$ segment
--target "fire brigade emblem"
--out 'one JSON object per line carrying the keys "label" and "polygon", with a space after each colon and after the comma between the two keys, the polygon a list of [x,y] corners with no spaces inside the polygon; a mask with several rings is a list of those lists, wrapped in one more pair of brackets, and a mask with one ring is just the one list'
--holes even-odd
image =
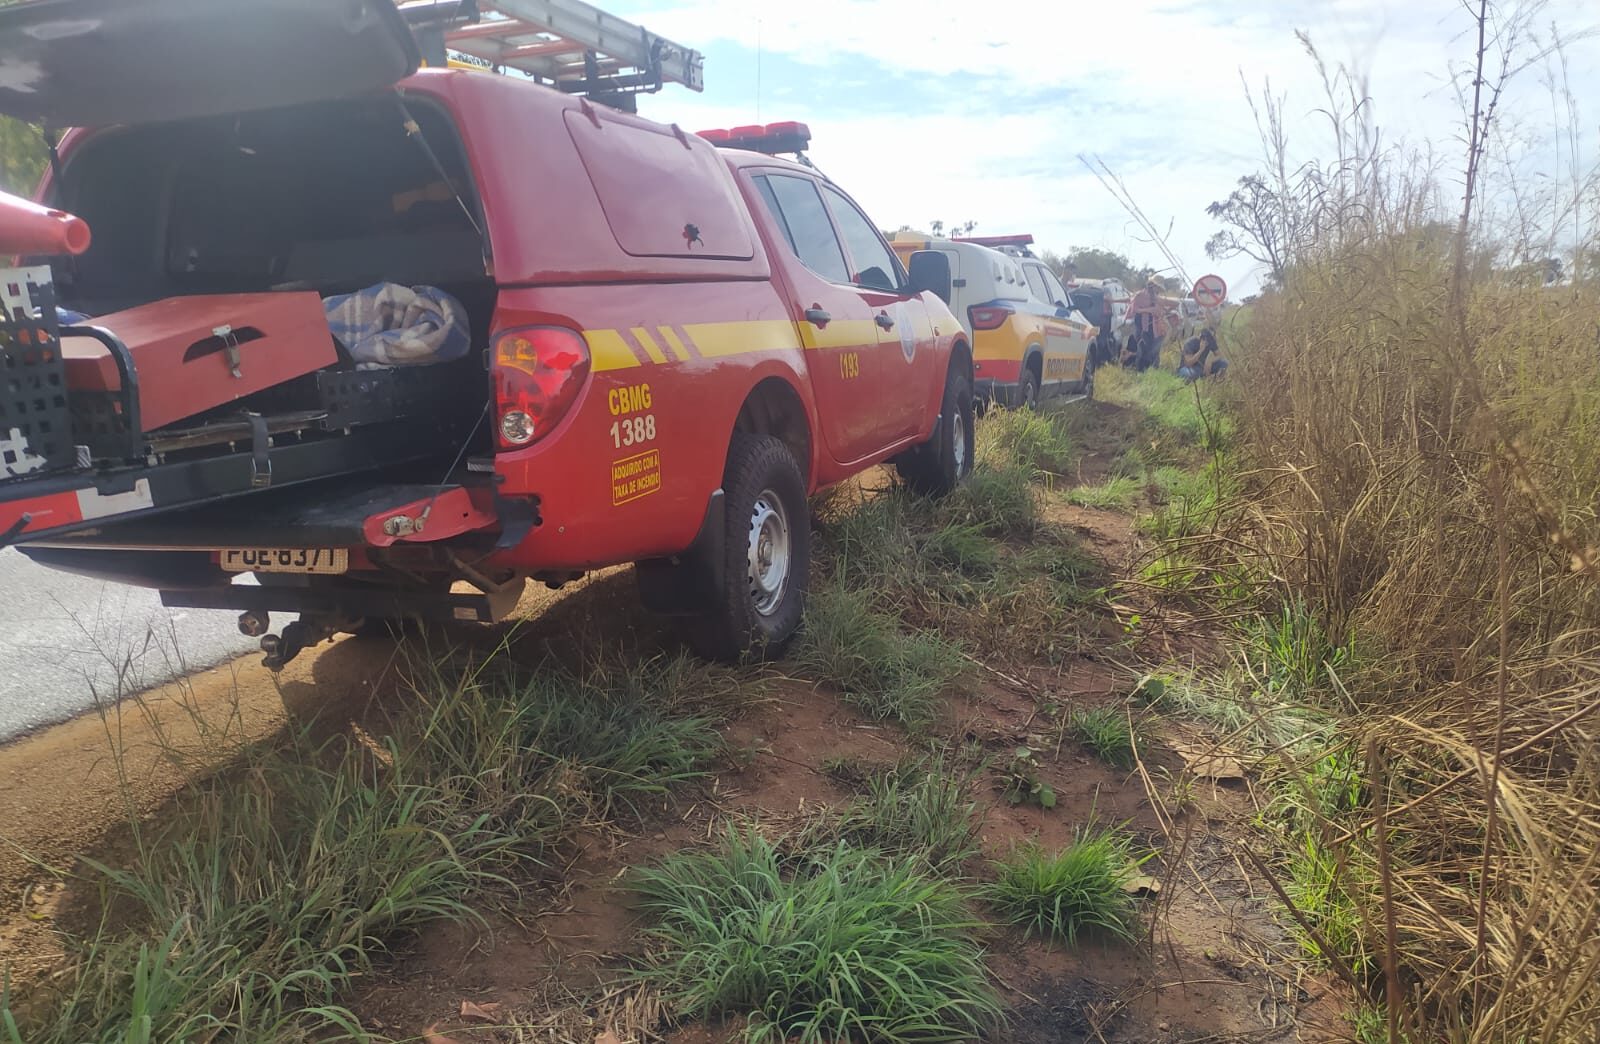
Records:
{"label": "fire brigade emblem", "polygon": [[899,332],[901,346],[904,357],[908,363],[913,361],[916,349],[916,332],[912,315],[903,303],[896,303],[894,307],[894,318],[896,328]]}

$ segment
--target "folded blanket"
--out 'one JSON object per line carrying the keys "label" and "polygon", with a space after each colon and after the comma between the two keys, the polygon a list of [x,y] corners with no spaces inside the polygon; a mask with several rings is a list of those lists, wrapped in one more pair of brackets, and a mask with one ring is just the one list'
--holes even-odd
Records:
{"label": "folded blanket", "polygon": [[421,286],[411,288],[391,283],[381,283],[354,293],[325,298],[324,306],[331,332],[357,363],[366,366],[399,366],[424,365],[462,358],[470,350],[470,329],[465,309],[454,297],[435,287]]}

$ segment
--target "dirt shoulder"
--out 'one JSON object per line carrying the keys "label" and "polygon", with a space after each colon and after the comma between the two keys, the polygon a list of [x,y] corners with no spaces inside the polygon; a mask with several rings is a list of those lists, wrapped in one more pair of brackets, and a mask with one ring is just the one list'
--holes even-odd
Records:
{"label": "dirt shoulder", "polygon": [[[1085,556],[1103,576],[1104,590],[1063,612],[1060,638],[1004,641],[1004,616],[995,617],[1001,641],[957,647],[966,667],[931,727],[917,731],[871,715],[848,691],[791,661],[745,671],[716,730],[720,756],[700,778],[586,823],[540,857],[537,872],[479,903],[477,921],[425,925],[396,939],[347,1001],[368,1031],[382,1038],[445,1041],[731,1041],[743,1038],[743,1022],[718,1018],[673,1026],[659,991],[630,985],[625,972],[650,960],[646,918],[632,885],[634,873],[676,853],[704,851],[732,824],[749,823],[773,838],[791,838],[861,802],[861,777],[936,755],[962,777],[976,845],[956,876],[976,883],[1023,846],[1059,852],[1096,827],[1113,828],[1147,859],[1131,883],[1140,931],[1131,943],[1090,934],[1074,946],[1048,944],[993,923],[979,933],[990,976],[1007,1015],[989,1039],[1011,1041],[1326,1041],[1348,1039],[1343,992],[1296,960],[1297,944],[1274,917],[1272,895],[1240,853],[1256,839],[1257,796],[1240,773],[1197,774],[1188,755],[1212,743],[1195,725],[1149,712],[1129,699],[1142,671],[1188,641],[1148,626],[1131,630],[1121,580],[1134,576],[1145,555],[1132,510],[1068,504],[1065,489],[1105,480],[1133,441],[1115,406],[1086,405],[1076,475],[1046,485],[1035,540]],[[0,890],[6,898],[0,940],[16,981],[49,974],[62,963],[75,886],[67,883],[85,853],[122,863],[133,857],[127,825],[168,816],[188,783],[226,770],[245,745],[274,744],[291,721],[334,733],[364,725],[383,736],[372,705],[406,699],[401,651],[390,641],[344,640],[300,658],[278,677],[244,659],[0,749]],[[540,664],[578,633],[625,645],[636,659],[666,655],[675,648],[665,626],[640,615],[626,569],[526,600],[526,621],[467,641],[478,653]],[[1138,744],[1128,764],[1097,755],[1078,724],[1097,715],[1135,724]],[[1051,800],[1017,800],[1019,780]],[[978,594],[972,613],[1001,612]],[[905,613],[910,627],[927,607]]]}

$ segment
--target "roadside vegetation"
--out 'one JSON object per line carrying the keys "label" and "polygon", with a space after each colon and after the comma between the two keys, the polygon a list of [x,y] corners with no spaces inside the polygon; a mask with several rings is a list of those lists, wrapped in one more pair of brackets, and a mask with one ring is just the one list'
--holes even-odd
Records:
{"label": "roadside vegetation", "polygon": [[[1385,141],[1348,70],[1325,68],[1327,117],[1341,149],[1309,161],[1290,155],[1283,135],[1265,134],[1263,170],[1212,211],[1230,225],[1219,249],[1270,250],[1274,284],[1229,332],[1229,377],[1212,392],[1222,418],[1186,430],[1224,452],[1190,480],[1180,480],[1143,530],[1157,544],[1145,581],[1189,607],[1199,591],[1225,628],[1215,662],[1176,669],[1140,687],[1146,701],[1202,722],[1261,771],[1273,796],[1261,819],[1281,839],[1276,854],[1260,854],[1309,955],[1345,978],[1370,1007],[1360,1021],[1361,1040],[1556,1041],[1588,1039],[1600,1021],[1600,772],[1593,753],[1600,655],[1600,379],[1592,366],[1572,366],[1577,344],[1592,345],[1600,300],[1594,272],[1595,172],[1576,161],[1565,180],[1528,185],[1485,157],[1502,144],[1501,88],[1524,60],[1545,68],[1529,9],[1488,10],[1487,44],[1467,67],[1483,90],[1467,93],[1466,206],[1446,205],[1461,177]],[[1176,433],[1186,427],[1156,390],[1142,391],[1148,410]],[[1560,125],[1576,121],[1555,64],[1550,99]],[[1264,127],[1281,127],[1275,99],[1261,98]]]}
{"label": "roadside vegetation", "polygon": [[476,922],[520,881],[534,877],[556,848],[578,827],[637,813],[644,803],[705,772],[722,747],[715,726],[737,684],[748,695],[748,681],[680,658],[655,659],[630,669],[603,658],[577,670],[554,662],[519,671],[500,658],[442,668],[419,660],[408,698],[393,718],[318,742],[308,727],[275,746],[240,750],[233,768],[196,786],[153,823],[135,823],[134,854],[117,866],[93,862],[77,882],[91,927],[69,939],[68,963],[55,986],[0,1004],[0,1038],[21,1044],[218,1039],[287,1040],[361,1028],[345,1004],[350,990],[400,938],[439,921]]}

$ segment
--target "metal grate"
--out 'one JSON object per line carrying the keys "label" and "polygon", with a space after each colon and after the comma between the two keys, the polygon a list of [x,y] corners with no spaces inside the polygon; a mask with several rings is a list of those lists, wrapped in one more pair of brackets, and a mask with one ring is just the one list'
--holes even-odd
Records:
{"label": "metal grate", "polygon": [[76,460],[53,288],[48,267],[0,269],[0,482],[37,472],[74,467]]}
{"label": "metal grate", "polygon": [[447,364],[439,366],[386,368],[366,370],[319,371],[316,376],[321,408],[327,412],[325,428],[336,429],[410,418],[420,420],[429,417],[451,423],[465,415],[474,415],[482,406],[488,383],[482,371],[469,365]]}

